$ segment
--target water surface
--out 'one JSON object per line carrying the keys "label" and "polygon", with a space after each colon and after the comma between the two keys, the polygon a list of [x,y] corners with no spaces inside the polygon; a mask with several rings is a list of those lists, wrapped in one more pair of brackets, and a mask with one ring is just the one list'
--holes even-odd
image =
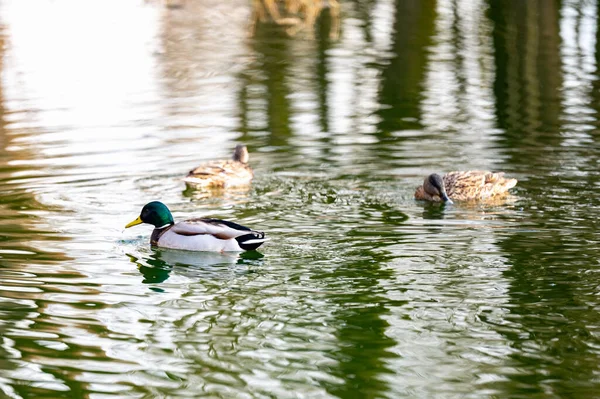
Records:
{"label": "water surface", "polygon": [[[597,4],[587,1],[512,2],[478,1],[342,1],[339,16],[324,8],[314,24],[294,34],[270,22],[255,22],[252,1],[189,0],[174,8],[155,1],[0,1],[0,381],[3,396],[18,398],[126,397],[485,398],[600,397],[600,320],[598,242],[599,199],[600,47]],[[215,254],[150,249],[149,226],[123,229],[151,199],[166,202],[177,220],[193,216],[221,217],[265,231],[272,240],[257,253]],[[426,174],[459,169],[499,169],[520,180],[513,196],[501,203],[443,206],[413,201],[413,192]],[[240,141],[248,145],[256,178],[250,190],[208,193],[187,188],[180,178],[200,161],[228,157]]]}

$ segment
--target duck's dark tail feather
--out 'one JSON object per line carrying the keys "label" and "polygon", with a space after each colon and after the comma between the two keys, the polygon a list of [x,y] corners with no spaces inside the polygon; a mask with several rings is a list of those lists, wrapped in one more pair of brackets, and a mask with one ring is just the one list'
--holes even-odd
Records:
{"label": "duck's dark tail feather", "polygon": [[252,231],[251,233],[236,237],[237,242],[241,249],[248,251],[249,250],[254,250],[261,246],[264,242],[268,240],[265,236],[265,234],[261,232]]}

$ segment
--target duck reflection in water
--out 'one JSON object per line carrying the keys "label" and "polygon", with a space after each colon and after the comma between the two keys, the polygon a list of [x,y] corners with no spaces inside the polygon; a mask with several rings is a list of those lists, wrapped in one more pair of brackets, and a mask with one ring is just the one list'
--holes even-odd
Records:
{"label": "duck reflection in water", "polygon": [[222,206],[228,206],[241,205],[247,203],[250,197],[251,186],[232,187],[228,189],[218,188],[198,189],[195,187],[187,184],[185,188],[181,193],[183,197],[188,198],[194,201],[203,202],[213,200],[219,200]]}
{"label": "duck reflection in water", "polygon": [[210,278],[214,280],[229,279],[234,275],[244,274],[253,272],[248,269],[265,256],[256,251],[239,254],[235,253],[197,252],[169,249],[155,249],[149,254],[127,254],[131,261],[137,265],[140,272],[144,278],[141,282],[146,284],[161,283],[170,278],[172,274],[195,280]]}
{"label": "duck reflection in water", "polygon": [[422,204],[423,206],[423,211],[422,215],[423,219],[433,219],[431,220],[440,219],[445,219],[445,212],[446,204],[442,202],[443,203],[435,202],[427,202]]}

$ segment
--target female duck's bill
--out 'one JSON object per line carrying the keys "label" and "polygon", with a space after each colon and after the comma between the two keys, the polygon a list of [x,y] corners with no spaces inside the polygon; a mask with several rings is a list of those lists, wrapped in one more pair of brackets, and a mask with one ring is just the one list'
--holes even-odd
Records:
{"label": "female duck's bill", "polygon": [[223,220],[206,218],[191,219],[175,223],[169,210],[162,202],[154,201],[145,205],[141,212],[140,216],[125,226],[127,228],[143,223],[151,224],[155,226],[150,239],[151,245],[166,248],[179,249],[195,251],[210,251],[221,252],[254,250],[261,246],[267,239],[263,233],[235,223]]}

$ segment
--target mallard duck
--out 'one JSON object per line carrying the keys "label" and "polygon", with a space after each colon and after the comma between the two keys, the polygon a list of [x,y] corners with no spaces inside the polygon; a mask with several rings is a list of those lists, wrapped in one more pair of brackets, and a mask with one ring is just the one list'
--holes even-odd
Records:
{"label": "mallard duck", "polygon": [[415,195],[415,199],[439,202],[453,203],[453,201],[462,201],[485,200],[495,197],[506,195],[509,189],[513,187],[517,184],[517,180],[503,177],[504,173],[500,172],[478,171],[456,171],[446,174],[443,178],[439,175],[434,173],[426,177],[423,184],[416,189]]}
{"label": "mallard duck", "polygon": [[227,187],[249,185],[253,177],[253,172],[248,164],[249,156],[246,145],[236,145],[232,159],[212,161],[202,164],[190,171],[184,179],[185,182],[197,186],[217,188],[223,188]]}
{"label": "mallard duck", "polygon": [[264,233],[255,231],[235,223],[218,219],[204,218],[191,219],[175,223],[169,209],[162,202],[154,201],[144,205],[139,217],[125,226],[127,228],[143,223],[151,224],[155,226],[150,239],[151,245],[160,247],[196,251],[204,251],[221,252],[255,250],[267,240]]}

